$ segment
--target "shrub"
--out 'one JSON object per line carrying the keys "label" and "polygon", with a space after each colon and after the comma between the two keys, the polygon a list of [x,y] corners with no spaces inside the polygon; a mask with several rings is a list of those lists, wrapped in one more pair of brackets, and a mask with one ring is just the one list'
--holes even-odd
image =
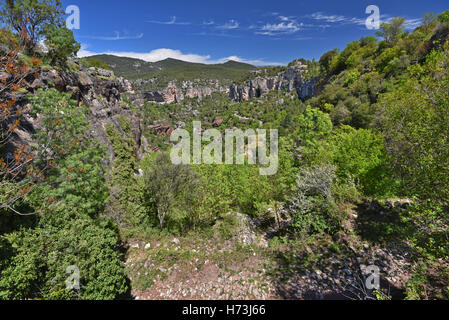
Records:
{"label": "shrub", "polygon": [[442,13],[438,15],[438,21],[442,23],[447,24],[449,23],[449,10],[447,10]]}
{"label": "shrub", "polygon": [[332,161],[337,168],[337,175],[342,183],[349,183],[354,180],[365,195],[375,195],[382,196],[393,192],[394,180],[391,179],[391,174],[389,171],[387,155],[382,136],[367,129],[355,129],[349,126],[343,126],[334,132],[329,142],[332,150]]}
{"label": "shrub", "polygon": [[292,227],[294,232],[300,236],[304,236],[316,233],[326,232],[331,233],[335,232],[340,223],[335,213],[335,206],[333,197],[331,192],[334,181],[336,177],[335,174],[336,169],[333,165],[326,164],[303,169],[298,176],[294,190],[294,194],[288,206],[288,211],[292,217]]}
{"label": "shrub", "polygon": [[108,64],[97,58],[93,57],[89,58],[83,58],[81,59],[81,63],[90,68],[91,67],[103,69],[110,70],[110,68]]}
{"label": "shrub", "polygon": [[202,181],[200,176],[188,165],[174,165],[172,164],[168,153],[160,153],[150,165],[145,174],[145,189],[148,201],[148,205],[153,208],[158,218],[161,230],[168,221],[184,230],[185,224],[189,227],[194,227],[198,223],[202,200]]}
{"label": "shrub", "polygon": [[[120,259],[119,253],[115,250],[118,240],[116,233],[111,229],[87,219],[76,219],[67,221],[62,225],[53,225],[43,224],[35,229],[22,230],[5,236],[8,245],[15,248],[14,253],[8,260],[8,264],[4,270],[0,270],[0,299],[79,299],[108,300],[115,299],[118,295],[127,293],[128,288],[124,266]],[[67,290],[66,285],[66,279],[71,275],[66,272],[68,266],[76,266],[80,272],[80,290]]]}
{"label": "shrub", "polygon": [[64,27],[58,27],[54,25],[50,25],[45,28],[44,34],[45,36],[45,43],[49,50],[48,54],[54,63],[58,63],[65,64],[67,58],[76,54],[81,47],[79,43],[75,39],[72,31]]}

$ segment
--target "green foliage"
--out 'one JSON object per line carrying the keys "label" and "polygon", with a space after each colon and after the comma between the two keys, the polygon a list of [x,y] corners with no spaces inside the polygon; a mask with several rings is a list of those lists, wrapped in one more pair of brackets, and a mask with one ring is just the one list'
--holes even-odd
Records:
{"label": "green foliage", "polygon": [[182,231],[186,227],[195,227],[199,221],[201,216],[201,206],[203,202],[203,193],[201,177],[188,165],[173,165],[167,153],[160,153],[150,165],[145,174],[145,192],[148,206],[152,208],[157,216],[161,228],[168,223],[179,227]]}
{"label": "green foliage", "polygon": [[357,81],[360,76],[360,73],[356,70],[348,74],[344,83],[345,86],[349,86],[353,84],[356,80]]}
{"label": "green foliage", "polygon": [[268,182],[268,177],[260,175],[258,166],[252,165],[224,165],[201,165],[198,169],[201,174],[207,182],[206,190],[208,190],[208,197],[206,200],[206,207],[209,207],[212,213],[216,216],[220,216],[223,212],[234,211],[252,215],[256,215],[260,204],[266,203],[269,198],[269,194],[270,188]]}
{"label": "green foliage", "polygon": [[[7,243],[12,249],[13,253],[8,261],[8,265],[1,271],[0,290],[0,299],[77,299],[106,300],[115,299],[118,295],[127,293],[127,284],[123,265],[120,259],[119,253],[115,250],[118,240],[116,233],[104,224],[99,225],[93,221],[85,219],[66,220],[63,225],[50,225],[43,223],[35,229],[24,229],[5,236]],[[66,279],[71,275],[65,272],[68,266],[76,266],[80,272],[80,290],[66,290]]]}
{"label": "green foliage", "polygon": [[335,205],[332,193],[332,187],[336,178],[335,173],[336,168],[333,165],[322,165],[302,169],[298,175],[293,195],[288,208],[293,221],[292,226],[293,230],[298,236],[302,237],[316,233],[333,233],[339,228],[340,222],[338,217],[335,212]]}
{"label": "green foliage", "polygon": [[136,146],[131,132],[129,120],[121,116],[118,121],[122,126],[116,130],[112,124],[106,125],[106,134],[112,145],[114,153],[114,161],[110,172],[109,189],[111,197],[108,206],[108,211],[115,217],[118,222],[123,223],[129,228],[133,228],[139,225],[149,224],[147,210],[143,205],[144,189],[142,180],[135,175],[138,169],[138,165],[136,157]]}
{"label": "green foliage", "polygon": [[[41,124],[34,137],[37,144],[46,146],[37,150],[38,161],[35,165],[40,168],[49,168],[45,171],[45,179],[37,184],[25,200],[29,206],[39,210],[34,223],[11,229],[0,236],[0,256],[8,263],[0,264],[0,298],[7,299],[114,299],[128,290],[124,267],[116,248],[118,244],[118,236],[111,224],[99,218],[107,198],[107,193],[102,166],[104,151],[95,139],[88,136],[88,125],[85,117],[87,112],[86,107],[78,107],[77,103],[70,99],[70,94],[61,93],[54,89],[44,90],[40,89],[35,96],[28,97],[32,103],[32,114],[40,114]],[[80,290],[67,291],[65,280],[70,276],[66,272],[66,268],[73,265],[80,269]],[[0,215],[3,224],[6,216]]]}
{"label": "green foliage", "polygon": [[110,69],[109,65],[105,62],[98,58],[92,57],[88,57],[90,58],[84,58],[80,59],[80,61],[81,63],[89,68],[91,67],[103,69],[107,70],[111,70]]}
{"label": "green foliage", "polygon": [[335,70],[331,71],[332,67],[332,65],[331,64],[334,59],[338,58],[339,54],[339,50],[338,49],[334,49],[330,51],[329,51],[322,55],[319,61],[320,64],[322,68],[326,71],[331,73],[335,72]]}
{"label": "green foliage", "polygon": [[0,11],[0,21],[9,26],[18,33],[25,31],[29,39],[28,49],[31,49],[40,39],[40,38],[44,33],[45,28],[49,25],[61,27],[63,26],[63,17],[64,13],[61,2],[60,0],[6,0],[2,2],[2,8]]}
{"label": "green foliage", "polygon": [[332,123],[329,115],[317,109],[308,106],[303,114],[299,116],[298,123],[298,127],[295,132],[301,147],[301,153],[307,162],[313,161],[313,157],[320,153],[322,144],[321,142],[331,134],[332,128]]}
{"label": "green foliage", "polygon": [[411,77],[404,82],[398,89],[381,97],[380,105],[385,109],[383,127],[386,138],[388,151],[397,171],[406,182],[404,185],[408,194],[417,194],[423,198],[430,198],[448,203],[449,199],[448,186],[448,169],[445,164],[449,163],[449,150],[446,143],[448,135],[448,97],[449,79],[447,70],[449,65],[449,45],[442,51],[433,51],[428,57],[426,64],[414,66],[410,68]]}
{"label": "green foliage", "polygon": [[335,131],[329,140],[332,157],[332,161],[337,167],[337,175],[342,183],[346,184],[355,181],[360,187],[363,194],[381,196],[394,194],[394,180],[391,179],[391,172],[389,171],[386,151],[382,136],[366,129],[355,129],[349,126],[343,126]]}
{"label": "green foliage", "polygon": [[49,175],[46,181],[33,195],[39,204],[48,199],[61,200],[67,208],[73,208],[68,212],[75,216],[77,211],[92,216],[102,210],[107,196],[107,192],[104,186],[103,170],[101,164],[104,154],[104,150],[95,139],[89,138],[86,134],[88,126],[85,116],[87,111],[85,107],[78,107],[77,103],[70,99],[70,94],[61,93],[53,88],[46,91],[40,89],[37,95],[29,97],[32,104],[32,114],[39,114],[42,118],[42,129],[37,131],[35,138],[38,144],[46,146],[46,148],[38,148],[38,161],[36,165],[42,168],[48,168]]}
{"label": "green foliage", "polygon": [[395,17],[392,21],[391,23],[382,23],[379,30],[376,33],[377,36],[384,38],[386,42],[390,44],[396,42],[403,32],[405,27],[404,25],[406,20],[405,18],[401,17]]}
{"label": "green foliage", "polygon": [[438,15],[438,21],[445,24],[449,23],[449,10],[446,10],[446,11]]}
{"label": "green foliage", "polygon": [[49,50],[48,54],[54,63],[55,62],[65,64],[66,59],[76,54],[81,47],[79,43],[75,39],[72,31],[64,27],[59,27],[55,25],[47,25],[43,33],[45,37],[45,43]]}
{"label": "green foliage", "polygon": [[18,43],[18,39],[17,37],[9,28],[5,27],[1,27],[0,30],[0,43],[5,44],[9,47],[11,47],[15,41],[16,45]]}

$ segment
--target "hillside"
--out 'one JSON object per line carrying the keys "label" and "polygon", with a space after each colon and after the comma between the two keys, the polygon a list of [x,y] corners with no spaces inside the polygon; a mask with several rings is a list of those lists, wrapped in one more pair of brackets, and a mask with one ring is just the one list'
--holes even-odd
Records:
{"label": "hillside", "polygon": [[[171,59],[154,63],[106,55],[89,58],[104,61],[114,72],[90,65],[75,57],[80,47],[69,29],[55,26],[46,30],[49,52],[36,51],[36,43],[9,30],[0,28],[0,300],[90,300],[139,299],[296,300],[314,299],[389,300],[397,299],[416,300],[449,299],[449,11],[427,19],[412,32],[406,31],[405,17],[383,24],[377,34],[352,41],[343,50],[335,49],[324,53],[318,61],[295,60],[285,67],[260,68],[232,61],[214,65],[197,64]],[[147,88],[167,87],[170,101]],[[221,90],[207,92],[208,86],[217,82],[230,83]],[[236,143],[228,149],[229,133],[236,135]],[[46,14],[38,7],[32,14]],[[246,138],[237,135],[245,131]],[[24,18],[20,25],[30,22]]]}
{"label": "hillside", "polygon": [[222,64],[210,64],[192,63],[169,58],[164,60],[152,63],[137,59],[124,57],[120,57],[109,55],[98,55],[96,56],[88,57],[87,60],[98,59],[108,64],[111,69],[116,75],[124,77],[130,80],[144,80],[155,79],[155,83],[150,87],[160,89],[165,87],[169,81],[176,80],[180,82],[185,81],[193,81],[199,79],[204,81],[211,80],[218,80],[223,84],[228,84],[234,82],[238,82],[247,77],[250,72],[256,70],[257,67],[247,64],[234,61],[229,61]]}

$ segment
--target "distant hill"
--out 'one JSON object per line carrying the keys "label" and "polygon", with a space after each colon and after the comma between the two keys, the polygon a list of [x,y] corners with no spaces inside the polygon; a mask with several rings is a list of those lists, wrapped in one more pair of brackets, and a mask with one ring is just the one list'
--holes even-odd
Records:
{"label": "distant hill", "polygon": [[235,61],[231,61],[221,64],[210,64],[192,63],[170,58],[157,62],[147,62],[139,59],[109,55],[97,55],[86,58],[89,59],[95,58],[107,63],[116,75],[132,80],[140,79],[144,80],[156,78],[158,82],[153,85],[156,87],[164,87],[170,80],[186,81],[200,79],[205,81],[210,80],[218,80],[224,84],[228,84],[232,82],[238,82],[248,77],[251,71],[259,69],[252,65]]}

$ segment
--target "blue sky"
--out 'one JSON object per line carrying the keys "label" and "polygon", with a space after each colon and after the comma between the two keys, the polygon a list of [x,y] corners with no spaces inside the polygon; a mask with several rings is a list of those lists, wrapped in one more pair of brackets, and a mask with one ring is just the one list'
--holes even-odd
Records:
{"label": "blue sky", "polygon": [[373,35],[375,31],[366,29],[365,22],[369,14],[364,13],[368,5],[376,5],[380,8],[381,20],[385,21],[396,15],[406,17],[409,29],[419,26],[421,16],[428,11],[438,13],[449,9],[447,0],[408,1],[400,0],[343,1],[327,0],[302,1],[272,0],[268,1],[236,0],[217,1],[213,0],[190,1],[186,0],[128,0],[124,1],[108,0],[62,0],[64,7],[75,4],[80,8],[81,18],[80,30],[74,30],[75,37],[83,45],[79,55],[83,56],[100,53],[108,53],[139,58],[149,61],[157,61],[170,57],[192,62],[211,63],[219,63],[230,59],[259,65],[286,64],[294,59],[303,57],[307,59],[318,58],[325,52],[334,48],[343,48],[347,43],[368,35]]}

